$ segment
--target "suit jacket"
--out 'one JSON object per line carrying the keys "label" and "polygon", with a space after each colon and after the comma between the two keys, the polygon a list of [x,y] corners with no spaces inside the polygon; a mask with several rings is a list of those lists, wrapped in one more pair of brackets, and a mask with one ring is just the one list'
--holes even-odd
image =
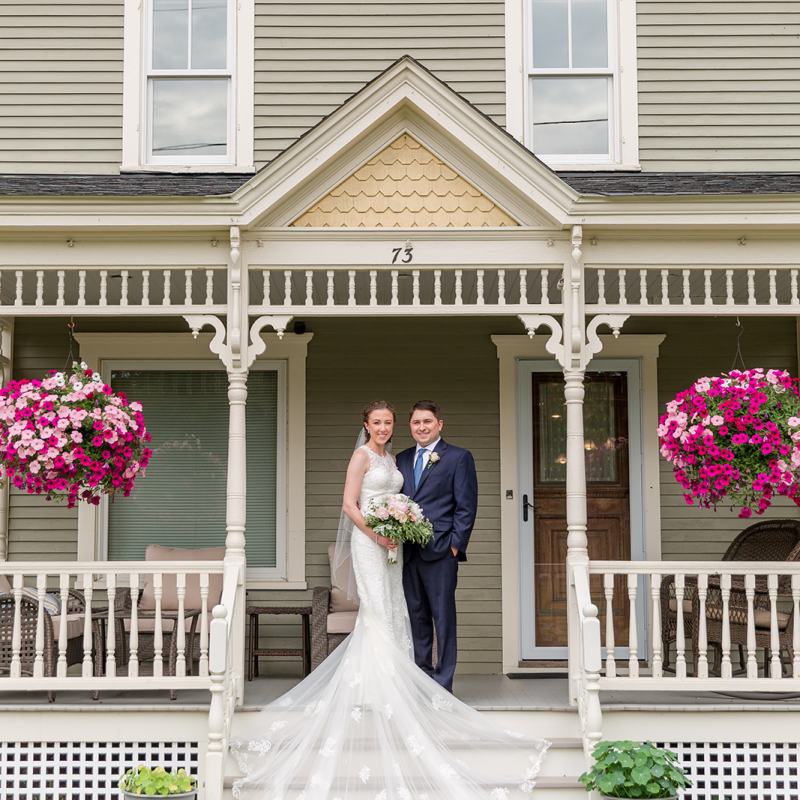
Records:
{"label": "suit jacket", "polygon": [[434,537],[425,548],[415,545],[405,545],[408,557],[419,555],[422,559],[430,561],[445,557],[452,547],[457,547],[459,561],[465,561],[467,545],[476,519],[478,491],[476,470],[473,456],[468,450],[451,445],[441,439],[432,451],[440,456],[436,463],[429,462],[422,474],[418,488],[414,489],[413,467],[416,451],[416,446],[403,451],[397,456],[396,463],[404,478],[403,491],[422,507],[424,515],[434,526]]}

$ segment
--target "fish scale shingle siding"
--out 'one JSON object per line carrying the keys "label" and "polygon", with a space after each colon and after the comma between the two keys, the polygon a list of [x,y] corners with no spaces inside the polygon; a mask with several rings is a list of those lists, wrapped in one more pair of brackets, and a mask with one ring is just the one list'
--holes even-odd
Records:
{"label": "fish scale shingle siding", "polygon": [[795,171],[800,157],[800,13],[796,0],[745,2],[741,0],[669,1],[637,0],[639,137],[642,168],[651,171]]}

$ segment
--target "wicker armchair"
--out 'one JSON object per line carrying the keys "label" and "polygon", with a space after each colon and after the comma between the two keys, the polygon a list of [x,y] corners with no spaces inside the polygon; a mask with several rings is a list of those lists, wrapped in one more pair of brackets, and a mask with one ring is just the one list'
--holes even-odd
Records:
{"label": "wicker armchair", "polygon": [[[760,521],[749,526],[739,533],[727,549],[721,560],[726,561],[785,561],[800,541],[800,519],[777,519]],[[670,647],[676,641],[678,608],[676,599],[674,575],[664,576],[662,581],[660,598],[662,629],[662,648],[664,669],[670,669]],[[696,578],[687,576],[684,589],[683,610],[685,635],[695,640],[693,603],[696,595]]]}

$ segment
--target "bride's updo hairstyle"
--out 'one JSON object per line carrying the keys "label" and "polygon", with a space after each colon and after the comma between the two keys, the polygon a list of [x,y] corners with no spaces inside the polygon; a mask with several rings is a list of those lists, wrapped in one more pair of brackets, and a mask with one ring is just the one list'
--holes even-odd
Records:
{"label": "bride's updo hairstyle", "polygon": [[396,413],[395,409],[391,404],[384,400],[374,400],[366,405],[362,411],[362,423],[364,427],[366,437],[366,441],[369,441],[370,435],[366,425],[368,422],[370,415],[375,411],[385,410],[391,412],[393,417],[394,422],[396,422]]}

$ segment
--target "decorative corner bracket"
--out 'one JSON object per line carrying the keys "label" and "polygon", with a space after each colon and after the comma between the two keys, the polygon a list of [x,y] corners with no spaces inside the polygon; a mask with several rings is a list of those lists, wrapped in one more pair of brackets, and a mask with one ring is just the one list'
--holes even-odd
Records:
{"label": "decorative corner bracket", "polygon": [[271,327],[276,333],[281,340],[289,323],[292,319],[292,316],[286,315],[263,315],[254,320],[250,327],[249,338],[249,343],[247,349],[247,356],[245,360],[245,365],[248,369],[258,356],[266,350],[266,344],[261,336],[262,330],[267,327]]}
{"label": "decorative corner bracket", "polygon": [[550,331],[550,335],[545,345],[545,349],[559,361],[564,367],[563,360],[563,330],[561,325],[556,318],[550,315],[519,315],[519,318],[524,326],[530,338],[533,338],[538,328],[544,326]]}
{"label": "decorative corner bracket", "polygon": [[589,322],[586,331],[587,342],[583,350],[583,355],[581,367],[585,369],[593,356],[602,350],[602,344],[599,338],[598,330],[600,326],[605,325],[610,328],[614,337],[618,338],[622,327],[629,317],[629,315],[612,314],[602,314],[594,316]]}
{"label": "decorative corner bracket", "polygon": [[226,329],[221,319],[213,315],[183,315],[191,330],[193,338],[197,338],[201,330],[206,326],[210,326],[214,329],[215,333],[209,345],[210,351],[218,356],[228,371],[232,371],[234,367],[234,358],[230,346],[225,343]]}

